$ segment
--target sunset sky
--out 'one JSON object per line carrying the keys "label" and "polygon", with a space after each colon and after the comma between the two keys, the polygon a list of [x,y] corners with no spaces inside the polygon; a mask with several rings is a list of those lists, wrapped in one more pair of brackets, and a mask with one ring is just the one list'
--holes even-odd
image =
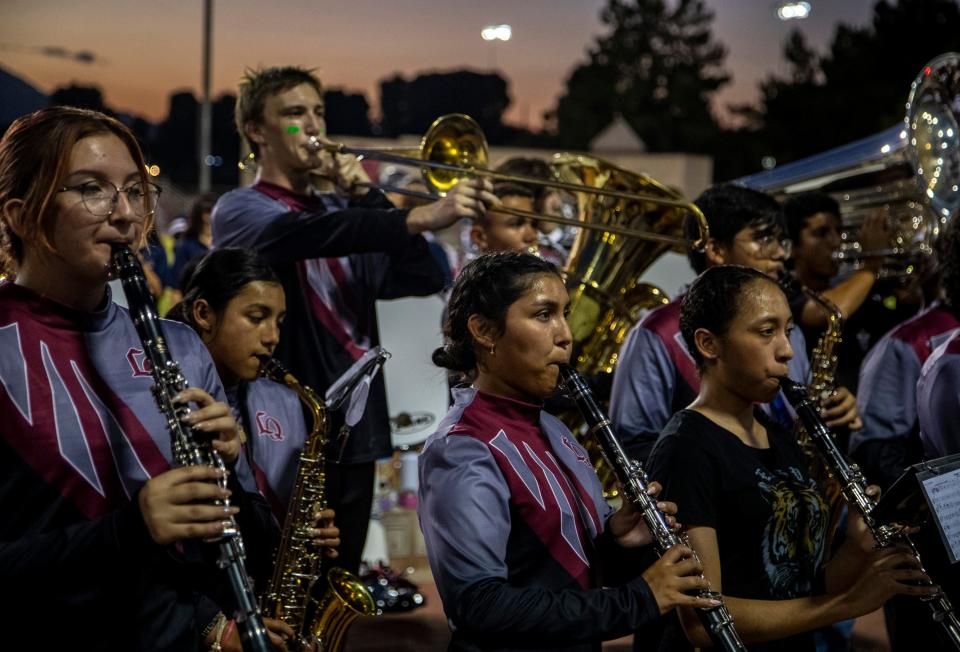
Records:
{"label": "sunset sky", "polygon": [[[598,14],[606,0],[353,0],[349,1],[295,0],[214,0],[213,95],[233,90],[246,67],[294,63],[317,68],[326,86],[365,92],[374,112],[378,106],[378,81],[399,72],[409,78],[420,72],[468,67],[484,72],[494,67],[509,79],[512,102],[506,120],[536,128],[561,93],[566,78],[603,27]],[[201,80],[202,3],[197,0],[3,0],[0,6],[0,65],[46,92],[69,82],[100,85],[110,106],[155,120],[165,118],[169,93],[185,89],[199,92]],[[812,0],[813,12],[807,21],[784,23],[777,20],[772,0],[706,0],[715,14],[714,33],[728,48],[727,68],[735,81],[721,94],[718,105],[755,100],[757,81],[768,73],[786,70],[780,55],[781,43],[791,27],[799,26],[817,47],[827,44],[838,21],[861,25],[870,20],[871,0]],[[482,41],[479,32],[485,24],[510,23],[513,28],[513,41],[494,44]],[[36,49],[50,46],[95,54],[92,64],[40,54]]]}

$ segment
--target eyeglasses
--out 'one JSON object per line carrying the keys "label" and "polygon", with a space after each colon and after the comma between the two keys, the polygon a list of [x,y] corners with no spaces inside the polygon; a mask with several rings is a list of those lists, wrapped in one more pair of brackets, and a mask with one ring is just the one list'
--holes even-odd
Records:
{"label": "eyeglasses", "polygon": [[782,249],[784,258],[788,258],[792,250],[792,240],[779,233],[773,232],[767,232],[754,235],[752,238],[741,240],[742,242],[751,244],[757,248],[760,256],[765,257],[769,257],[777,253],[777,249]]}
{"label": "eyeglasses", "polygon": [[92,180],[74,186],[62,187],[59,192],[75,191],[79,193],[81,200],[85,207],[92,215],[105,217],[113,214],[118,206],[120,192],[125,194],[133,213],[139,217],[148,217],[154,213],[161,190],[159,186],[150,182],[135,182],[124,188],[119,187],[109,182]]}

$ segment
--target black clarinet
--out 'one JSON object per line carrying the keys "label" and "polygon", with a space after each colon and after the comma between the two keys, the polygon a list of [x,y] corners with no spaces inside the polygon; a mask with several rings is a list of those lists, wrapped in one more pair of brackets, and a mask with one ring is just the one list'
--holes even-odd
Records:
{"label": "black clarinet", "polygon": [[[128,246],[113,245],[113,266],[126,295],[130,313],[143,347],[154,382],[152,392],[161,413],[165,417],[170,434],[173,461],[176,466],[207,466],[218,470],[221,474],[218,483],[225,490],[227,486],[226,467],[218,451],[212,448],[207,435],[196,431],[182,420],[189,412],[188,405],[173,400],[175,396],[189,386],[178,363],[172,360],[159,325],[159,320],[153,298],[148,290],[142,266]],[[220,556],[216,564],[226,572],[236,603],[234,615],[244,651],[252,652],[269,652],[273,650],[256,600],[251,581],[244,566],[244,547],[240,532],[232,515],[224,517],[225,528],[221,535],[206,541],[220,545]],[[229,499],[216,500],[216,506],[229,507]]]}
{"label": "black clarinet", "polygon": [[[796,412],[831,475],[840,484],[843,496],[851,507],[858,511],[874,538],[878,547],[883,548],[898,543],[907,546],[916,559],[921,568],[925,572],[918,550],[903,528],[878,523],[873,516],[874,502],[865,491],[867,485],[862,472],[857,465],[848,463],[837,446],[832,433],[823,420],[816,406],[811,400],[806,387],[802,384],[785,377],[780,379],[781,388]],[[960,650],[960,624],[948,597],[941,589],[937,594],[922,598],[930,607],[934,621],[940,625],[956,650]]]}
{"label": "black clarinet", "polygon": [[[641,465],[628,457],[612,429],[610,422],[599,406],[580,374],[568,365],[561,365],[560,372],[565,393],[574,400],[585,419],[589,434],[596,440],[606,464],[611,468],[621,486],[621,491],[640,515],[651,532],[657,552],[661,556],[671,547],[681,544],[689,546],[685,538],[671,529],[664,514],[656,507],[656,500],[647,493],[648,477]],[[718,606],[694,609],[716,649],[732,652],[747,650],[734,625],[733,619],[718,593],[707,589],[701,589],[696,592],[697,597],[722,601]]]}

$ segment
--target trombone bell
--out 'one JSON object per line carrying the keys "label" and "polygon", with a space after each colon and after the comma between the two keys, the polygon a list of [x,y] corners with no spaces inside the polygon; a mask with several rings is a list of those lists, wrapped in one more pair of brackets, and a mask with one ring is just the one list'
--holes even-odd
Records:
{"label": "trombone bell", "polygon": [[[464,114],[449,114],[436,119],[424,135],[420,145],[421,158],[426,161],[441,164],[448,167],[421,166],[421,173],[428,187],[442,197],[460,180],[470,175],[470,171],[488,168],[488,146],[484,135],[478,124],[470,117]],[[451,167],[462,168],[461,172],[449,169]]]}

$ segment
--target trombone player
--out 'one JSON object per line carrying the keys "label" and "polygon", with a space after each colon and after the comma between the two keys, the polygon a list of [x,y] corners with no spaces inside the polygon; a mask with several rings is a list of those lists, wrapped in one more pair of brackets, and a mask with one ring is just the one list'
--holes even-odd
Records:
{"label": "trombone player", "polygon": [[[287,294],[288,310],[276,355],[296,377],[322,392],[355,361],[378,342],[375,300],[428,295],[441,290],[445,278],[421,233],[447,227],[463,218],[475,219],[484,215],[488,206],[498,204],[489,180],[473,179],[460,182],[442,199],[409,210],[395,209],[379,190],[363,190],[357,183],[368,181],[356,158],[319,151],[311,140],[326,140],[322,84],[312,71],[291,65],[248,72],[240,85],[235,114],[237,128],[258,162],[254,185],[227,192],[216,204],[211,215],[214,247],[237,246],[255,250],[275,269]],[[373,493],[375,460],[392,452],[384,383],[379,376],[370,385],[367,409],[359,421],[345,429],[343,415],[332,415],[331,442],[327,449],[327,493],[330,506],[336,511],[341,534],[340,556],[332,563],[356,574],[365,540]]]}

